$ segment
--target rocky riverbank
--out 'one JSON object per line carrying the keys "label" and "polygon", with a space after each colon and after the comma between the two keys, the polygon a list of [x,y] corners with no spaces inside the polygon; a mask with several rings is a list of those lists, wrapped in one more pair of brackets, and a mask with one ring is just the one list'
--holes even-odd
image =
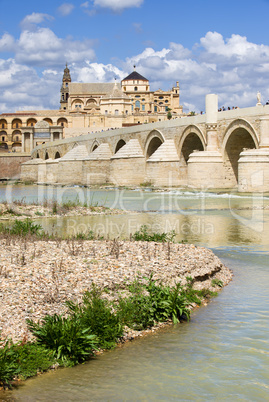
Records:
{"label": "rocky riverbank", "polygon": [[191,276],[194,280],[194,288],[198,289],[205,288],[215,291],[221,289],[218,283],[224,286],[228,284],[232,277],[232,273],[210,250],[192,245],[185,244],[105,240],[39,240],[28,237],[23,238],[1,234],[0,243],[1,252],[0,263],[0,330],[2,340],[9,336],[14,342],[23,338],[32,339],[25,323],[26,318],[38,320],[48,314],[56,313],[61,314],[66,312],[65,300],[81,300],[85,291],[91,288],[92,282],[108,289],[124,289],[126,284],[138,276],[142,278],[153,273],[153,279],[160,281],[164,284],[173,285],[179,281],[186,282],[186,277]]}

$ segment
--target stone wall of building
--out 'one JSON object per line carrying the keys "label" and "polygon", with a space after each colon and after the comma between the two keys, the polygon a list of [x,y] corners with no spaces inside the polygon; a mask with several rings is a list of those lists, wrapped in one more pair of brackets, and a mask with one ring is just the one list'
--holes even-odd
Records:
{"label": "stone wall of building", "polygon": [[0,154],[0,178],[1,180],[6,179],[15,179],[20,178],[21,166],[21,164],[25,162],[31,158],[30,154],[27,155],[23,154],[24,155],[20,154],[21,155],[11,153],[9,154]]}

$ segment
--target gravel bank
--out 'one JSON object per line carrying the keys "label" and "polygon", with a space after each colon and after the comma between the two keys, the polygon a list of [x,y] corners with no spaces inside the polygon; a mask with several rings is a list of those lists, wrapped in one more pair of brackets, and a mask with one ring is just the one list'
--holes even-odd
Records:
{"label": "gravel bank", "polygon": [[12,220],[16,219],[21,220],[27,218],[31,218],[31,219],[43,217],[72,216],[80,216],[116,214],[125,214],[126,212],[122,210],[116,209],[112,209],[102,206],[83,206],[72,204],[65,203],[67,204],[60,205],[56,203],[51,202],[43,205],[13,203],[13,204],[4,203],[0,203],[0,220]]}
{"label": "gravel bank", "polygon": [[8,337],[16,341],[20,340],[26,335],[30,339],[25,322],[25,318],[40,319],[46,314],[61,313],[66,313],[65,301],[69,299],[80,300],[84,292],[90,288],[93,283],[113,289],[117,286],[124,289],[125,281],[131,281],[138,275],[142,277],[153,273],[153,278],[161,281],[166,284],[172,285],[180,280],[183,284],[187,275],[195,279],[195,288],[201,288],[206,287],[216,291],[218,287],[211,288],[211,280],[215,278],[221,280],[226,286],[232,278],[232,274],[210,250],[192,245],[184,244],[165,243],[98,240],[87,241],[69,240],[38,240],[1,235],[0,244],[1,249],[0,266],[0,330],[2,339]]}

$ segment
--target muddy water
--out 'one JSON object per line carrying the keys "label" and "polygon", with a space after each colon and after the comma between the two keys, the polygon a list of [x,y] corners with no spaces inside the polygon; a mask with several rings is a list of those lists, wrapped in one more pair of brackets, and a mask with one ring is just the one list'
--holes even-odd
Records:
{"label": "muddy water", "polygon": [[[78,230],[79,225],[93,228],[94,224],[115,234],[122,228],[126,235],[140,224],[157,225],[161,228],[177,230],[179,238],[210,247],[234,271],[234,280],[208,306],[201,308],[194,313],[189,323],[172,326],[150,336],[140,339],[97,357],[87,364],[70,369],[62,369],[27,381],[19,389],[0,395],[5,400],[34,401],[153,401],[179,401],[261,401],[268,400],[269,390],[269,319],[269,294],[268,290],[269,276],[269,213],[258,209],[261,203],[268,204],[268,199],[239,197],[187,194],[180,199],[179,195],[161,195],[151,194],[145,193],[144,200],[139,192],[133,192],[127,196],[134,197],[125,201],[131,210],[143,210],[145,203],[156,212],[106,217],[94,217],[87,221],[78,219],[70,223],[64,219],[42,222],[50,230],[63,229]],[[175,204],[181,202],[180,211],[175,207],[169,206],[169,202]],[[110,191],[105,202],[110,203],[114,196]],[[254,210],[240,210],[239,208],[252,206]],[[139,205],[143,208],[134,208]]]}

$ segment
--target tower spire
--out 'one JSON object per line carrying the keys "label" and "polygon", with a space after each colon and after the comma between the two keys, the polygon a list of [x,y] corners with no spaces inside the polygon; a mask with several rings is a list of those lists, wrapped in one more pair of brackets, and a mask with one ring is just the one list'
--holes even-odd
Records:
{"label": "tower spire", "polygon": [[62,80],[61,95],[60,102],[61,106],[61,110],[67,110],[68,105],[69,91],[69,83],[71,83],[71,77],[67,62],[66,63],[66,67],[65,67],[63,76]]}

